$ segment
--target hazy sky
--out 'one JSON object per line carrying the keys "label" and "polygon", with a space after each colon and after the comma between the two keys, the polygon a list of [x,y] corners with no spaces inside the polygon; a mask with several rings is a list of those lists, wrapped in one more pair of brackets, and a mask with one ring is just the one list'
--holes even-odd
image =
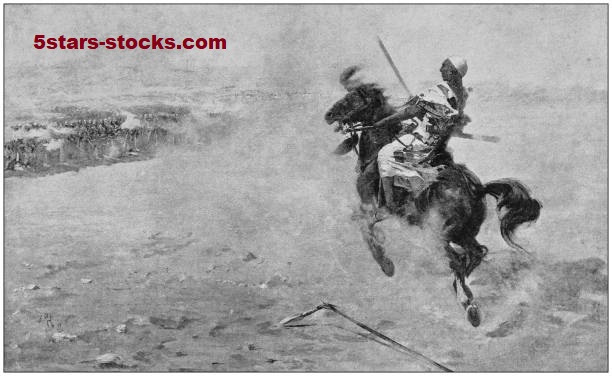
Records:
{"label": "hazy sky", "polygon": [[[607,8],[603,5],[283,5],[5,5],[5,55],[7,67],[54,64],[63,60],[100,61],[112,66],[116,62],[141,65],[154,64],[243,67],[249,74],[263,76],[273,81],[318,79],[323,75],[335,74],[349,64],[362,63],[390,81],[394,79],[376,43],[376,34],[381,36],[411,86],[423,80],[437,79],[439,66],[444,57],[455,54],[465,56],[469,64],[468,79],[473,82],[501,82],[512,85],[525,84],[550,87],[580,84],[602,89],[607,87]],[[225,37],[229,48],[224,51],[157,51],[99,50],[93,51],[37,50],[32,46],[35,33],[50,36],[96,37],[100,39],[120,35],[138,37],[156,35],[177,38],[190,37]]]}

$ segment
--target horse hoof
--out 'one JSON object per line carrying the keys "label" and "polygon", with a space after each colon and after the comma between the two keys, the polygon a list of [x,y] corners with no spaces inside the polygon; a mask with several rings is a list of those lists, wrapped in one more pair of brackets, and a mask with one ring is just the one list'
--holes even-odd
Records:
{"label": "horse hoof", "polygon": [[383,257],[379,262],[379,264],[382,270],[388,277],[392,277],[394,274],[394,265],[392,261],[388,258],[387,257]]}
{"label": "horse hoof", "polygon": [[467,306],[466,310],[467,314],[467,318],[470,323],[473,327],[477,327],[480,325],[481,321],[481,316],[480,311],[477,305],[471,304]]}

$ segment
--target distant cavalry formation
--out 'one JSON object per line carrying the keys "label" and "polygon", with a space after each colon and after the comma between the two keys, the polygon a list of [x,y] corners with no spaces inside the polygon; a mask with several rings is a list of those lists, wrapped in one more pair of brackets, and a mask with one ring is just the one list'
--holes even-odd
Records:
{"label": "distant cavalry formation", "polygon": [[167,106],[152,106],[133,109],[138,126],[124,127],[127,118],[127,114],[117,111],[97,111],[73,106],[53,108],[52,113],[57,113],[44,124],[35,121],[13,125],[9,127],[14,133],[4,144],[4,171],[25,171],[38,172],[51,170],[63,165],[83,165],[100,160],[111,160],[122,157],[135,156],[159,142],[179,143],[183,141],[182,135],[171,133],[167,128],[169,124],[179,124],[189,113],[188,108]]}

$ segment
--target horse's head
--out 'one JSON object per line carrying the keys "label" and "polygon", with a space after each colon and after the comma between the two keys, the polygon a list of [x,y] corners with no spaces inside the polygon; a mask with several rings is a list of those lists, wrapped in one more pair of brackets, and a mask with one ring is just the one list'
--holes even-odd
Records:
{"label": "horse's head", "polygon": [[356,90],[353,90],[348,92],[345,96],[333,104],[329,110],[325,114],[325,119],[328,124],[332,124],[337,121],[337,122],[342,123],[352,114],[367,106],[367,99],[362,96],[360,92]]}
{"label": "horse's head", "polygon": [[325,114],[325,119],[328,124],[332,124],[336,122],[342,123],[350,121],[355,122],[359,121],[365,123],[370,122],[374,122],[387,115],[384,111],[388,106],[387,101],[382,89],[373,84],[363,84],[353,88],[341,99],[334,103],[330,109]]}

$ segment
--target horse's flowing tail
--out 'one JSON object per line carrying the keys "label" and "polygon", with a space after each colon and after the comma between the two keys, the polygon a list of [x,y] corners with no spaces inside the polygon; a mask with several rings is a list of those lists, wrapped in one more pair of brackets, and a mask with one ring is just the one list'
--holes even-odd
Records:
{"label": "horse's flowing tail", "polygon": [[500,179],[488,183],[484,185],[484,194],[490,194],[496,198],[497,202],[497,209],[500,220],[500,230],[503,238],[510,246],[520,249],[524,249],[514,241],[514,232],[519,225],[523,223],[536,221],[539,217],[542,206],[539,201],[531,197],[528,188],[518,181],[513,179]]}

